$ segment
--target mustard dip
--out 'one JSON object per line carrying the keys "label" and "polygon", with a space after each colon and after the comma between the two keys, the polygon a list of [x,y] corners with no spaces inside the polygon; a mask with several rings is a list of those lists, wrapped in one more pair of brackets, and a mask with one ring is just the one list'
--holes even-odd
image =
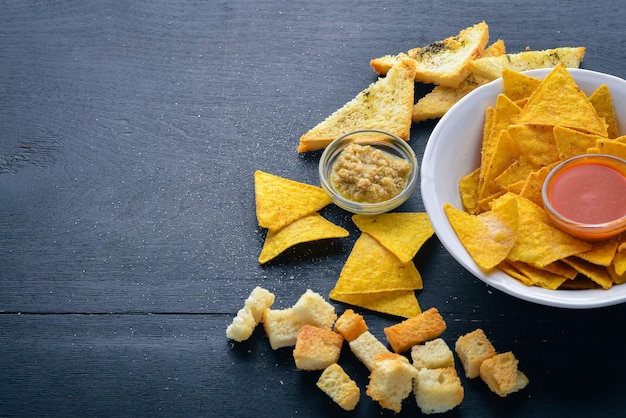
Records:
{"label": "mustard dip", "polygon": [[401,193],[405,187],[412,167],[409,162],[369,145],[361,145],[353,143],[343,149],[332,168],[330,182],[335,191],[346,199],[362,203],[379,203],[390,199]]}

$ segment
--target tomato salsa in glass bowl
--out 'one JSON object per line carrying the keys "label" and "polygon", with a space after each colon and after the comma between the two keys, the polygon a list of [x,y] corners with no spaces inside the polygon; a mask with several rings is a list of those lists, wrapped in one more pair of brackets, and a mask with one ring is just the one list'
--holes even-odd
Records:
{"label": "tomato salsa in glass bowl", "polygon": [[546,211],[556,226],[568,233],[577,237],[590,240],[598,240],[608,238],[626,230],[626,160],[610,155],[598,154],[584,154],[569,159],[556,166],[548,175],[543,185],[542,195]]}

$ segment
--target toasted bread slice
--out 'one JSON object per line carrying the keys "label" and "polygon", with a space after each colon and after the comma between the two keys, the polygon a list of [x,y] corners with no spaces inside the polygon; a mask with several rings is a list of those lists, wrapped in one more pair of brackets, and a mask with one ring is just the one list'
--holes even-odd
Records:
{"label": "toasted bread slice", "polygon": [[347,103],[301,137],[298,152],[307,152],[323,149],[333,140],[342,135],[358,129],[378,129],[392,133],[405,140],[409,140],[411,121],[412,108],[414,101],[414,77],[416,64],[414,60],[409,59],[400,61],[389,72],[386,77],[380,78],[358,94],[355,98]]}
{"label": "toasted bread slice", "polygon": [[371,60],[370,64],[377,73],[384,74],[399,61],[408,57],[415,60],[417,64],[414,81],[454,87],[458,86],[469,74],[469,61],[481,57],[488,42],[489,36],[488,24],[482,22],[462,30],[459,34],[420,48],[413,48],[407,52],[403,52],[396,55],[388,55]]}
{"label": "toasted bread slice", "polygon": [[578,68],[584,57],[586,47],[561,47],[552,49],[526,51],[514,54],[507,54],[497,57],[485,57],[475,60],[470,63],[471,70],[475,75],[491,80],[501,77],[503,69],[508,68],[519,72],[533,69],[544,68],[552,68],[562,63],[565,67],[572,68]]}
{"label": "toasted bread slice", "polygon": [[[458,86],[454,87],[442,86],[443,85],[435,86],[433,90],[420,99],[413,105],[412,122],[417,123],[426,120],[440,118],[457,102],[466,95],[478,87],[491,81],[470,73]],[[485,49],[484,56],[499,56],[505,54],[505,48],[504,41],[498,40]]]}

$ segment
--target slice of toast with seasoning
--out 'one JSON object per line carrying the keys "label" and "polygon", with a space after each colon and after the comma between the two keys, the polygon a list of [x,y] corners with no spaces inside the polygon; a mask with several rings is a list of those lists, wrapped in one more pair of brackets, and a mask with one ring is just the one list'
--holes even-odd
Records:
{"label": "slice of toast with seasoning", "polygon": [[470,63],[470,68],[473,73],[478,76],[486,79],[491,80],[501,77],[502,71],[506,68],[521,72],[522,71],[541,68],[553,68],[560,64],[568,68],[578,68],[584,57],[586,49],[585,47],[561,47],[559,48],[540,50],[530,50],[513,54],[506,54],[495,57],[484,57],[475,60]]}
{"label": "slice of toast with seasoning", "polygon": [[412,108],[414,101],[414,77],[416,65],[414,59],[399,60],[394,67],[389,70],[386,77],[380,78],[339,109],[302,136],[297,150],[302,153],[324,149],[331,142],[338,137],[355,130],[362,129],[377,129],[392,133],[405,140],[409,140],[412,112]]}
{"label": "slice of toast with seasoning", "polygon": [[489,27],[484,21],[475,25],[462,30],[459,34],[431,44],[394,55],[388,55],[369,61],[372,68],[379,74],[385,74],[399,61],[408,58],[413,59],[416,64],[415,81],[425,83],[454,87],[458,86],[470,73],[469,62],[482,56],[489,39]]}

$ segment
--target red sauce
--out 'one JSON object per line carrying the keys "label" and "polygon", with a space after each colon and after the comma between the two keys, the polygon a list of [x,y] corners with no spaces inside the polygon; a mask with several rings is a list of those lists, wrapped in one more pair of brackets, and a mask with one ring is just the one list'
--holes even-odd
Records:
{"label": "red sauce", "polygon": [[591,224],[600,224],[616,220],[626,214],[626,175],[609,165],[605,165],[600,162],[584,162],[565,169],[554,178],[548,191],[550,203],[555,210],[565,217],[577,222]]}

